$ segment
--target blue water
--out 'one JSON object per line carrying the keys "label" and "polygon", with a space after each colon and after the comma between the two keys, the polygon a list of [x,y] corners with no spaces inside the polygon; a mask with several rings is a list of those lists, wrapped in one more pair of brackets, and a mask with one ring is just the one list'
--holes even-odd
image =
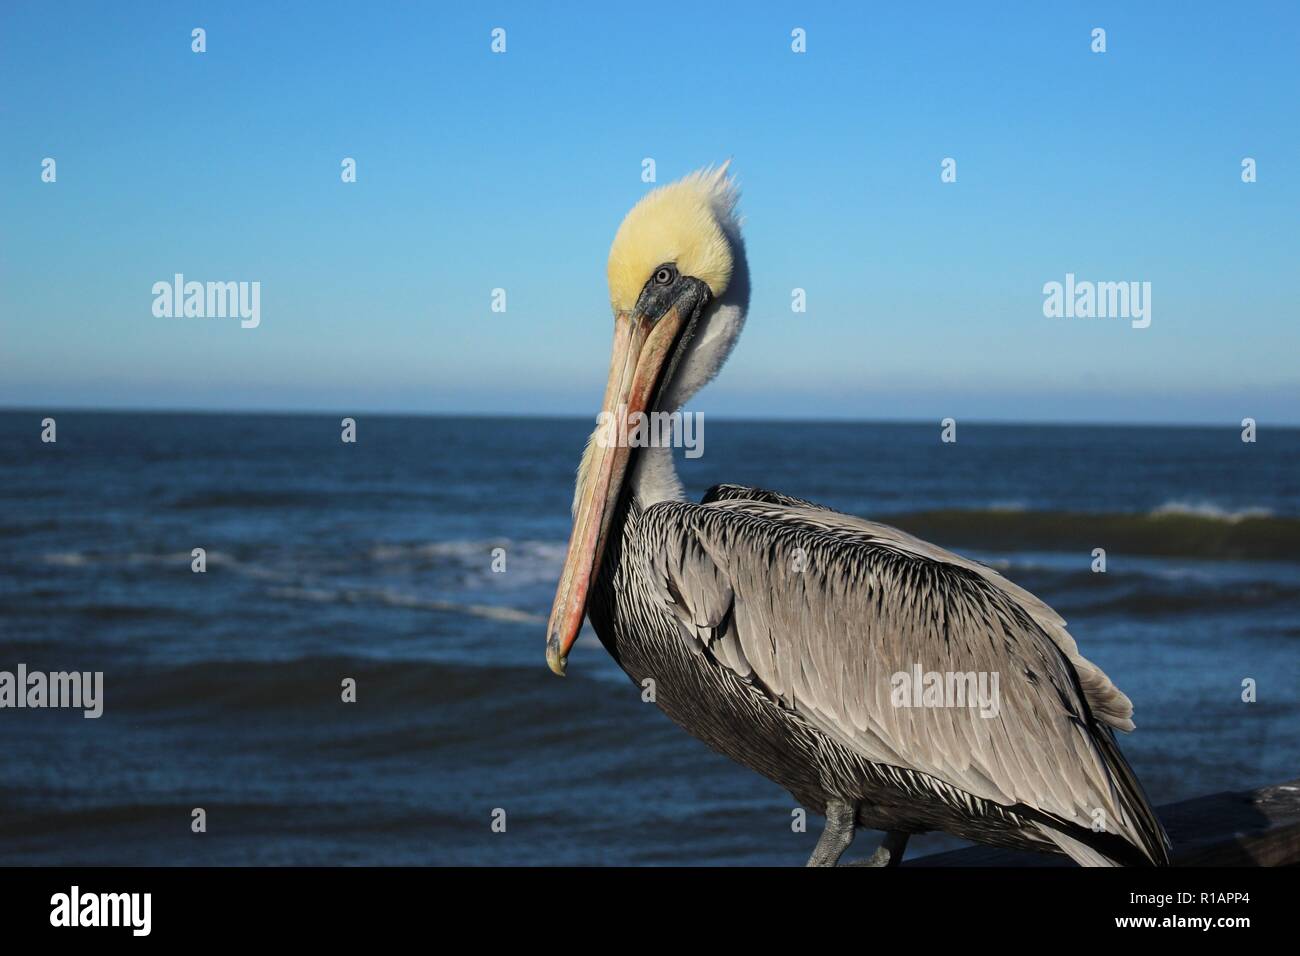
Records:
{"label": "blue water", "polygon": [[[543,629],[567,536],[572,479],[590,421],[360,417],[356,444],[341,443],[339,416],[187,415],[16,411],[0,414],[0,669],[104,671],[104,716],[86,721],[78,711],[0,709],[0,863],[795,864],[807,857],[820,821],[792,833],[792,797],[692,740],[645,702],[588,633],[573,654],[567,680],[553,678],[543,662]],[[1059,609],[1082,648],[1134,700],[1138,730],[1121,742],[1155,803],[1294,778],[1300,765],[1300,431],[1263,429],[1256,444],[1243,444],[1236,429],[960,425],[956,444],[940,443],[938,425],[708,422],[704,457],[680,465],[693,497],[717,481],[757,484],[897,524],[991,564]],[[912,854],[957,844],[937,834],[913,842]],[[56,417],[58,442],[40,442],[40,420]],[[1091,573],[1092,547],[1107,548],[1107,573]],[[1258,703],[1240,702],[1242,679],[1258,680]],[[207,833],[190,832],[193,808],[207,810]],[[207,549],[207,573],[190,571],[194,547]],[[357,703],[339,699],[344,678],[357,680]],[[506,572],[492,572],[493,549],[505,549]],[[505,811],[505,832],[492,831],[495,810]]]}

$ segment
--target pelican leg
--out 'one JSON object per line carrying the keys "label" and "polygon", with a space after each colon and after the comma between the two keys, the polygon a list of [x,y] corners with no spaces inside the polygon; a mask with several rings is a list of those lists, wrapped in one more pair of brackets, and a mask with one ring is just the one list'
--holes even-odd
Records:
{"label": "pelican leg", "polygon": [[872,856],[864,860],[857,860],[842,864],[846,866],[873,867],[888,867],[900,865],[910,834],[898,831],[888,831],[883,840]]}
{"label": "pelican leg", "polygon": [[807,867],[832,867],[837,865],[841,856],[853,841],[856,827],[856,805],[846,802],[833,800],[828,802],[826,809],[826,825],[812,854],[806,863]]}

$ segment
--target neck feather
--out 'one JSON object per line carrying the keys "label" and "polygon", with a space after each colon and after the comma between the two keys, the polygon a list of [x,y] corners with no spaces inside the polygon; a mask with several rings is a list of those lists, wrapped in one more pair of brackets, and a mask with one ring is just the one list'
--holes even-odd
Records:
{"label": "neck feather", "polygon": [[[701,328],[689,343],[673,377],[662,390],[656,412],[693,414],[684,406],[702,387],[715,377],[731,351],[742,329],[745,316],[744,306],[724,298],[700,318]],[[685,499],[684,489],[676,470],[672,446],[658,446],[638,449],[629,478],[634,498],[644,508],[660,501]],[[693,432],[702,437],[704,428],[700,422]]]}

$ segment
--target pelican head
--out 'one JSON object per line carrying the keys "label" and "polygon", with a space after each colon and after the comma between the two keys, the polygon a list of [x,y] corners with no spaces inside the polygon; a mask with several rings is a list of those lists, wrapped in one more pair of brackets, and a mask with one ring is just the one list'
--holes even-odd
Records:
{"label": "pelican head", "polygon": [[599,425],[584,454],[574,504],[574,525],[547,632],[547,660],[552,671],[563,676],[568,654],[581,628],[590,587],[599,570],[609,528],[618,505],[634,450],[618,441],[625,429],[607,427],[610,422],[656,411],[674,411],[717,372],[740,331],[748,299],[748,276],[735,208],[738,193],[725,165],[701,170],[646,195],[625,217],[611,245],[607,270],[614,325],[613,350]]}

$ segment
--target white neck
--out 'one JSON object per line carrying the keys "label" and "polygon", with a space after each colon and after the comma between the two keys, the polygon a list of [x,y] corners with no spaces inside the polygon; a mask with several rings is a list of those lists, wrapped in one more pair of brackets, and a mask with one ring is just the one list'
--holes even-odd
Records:
{"label": "white neck", "polygon": [[[674,376],[663,389],[655,411],[672,413],[683,409],[687,401],[716,376],[738,339],[745,320],[749,297],[749,280],[743,248],[737,234],[732,240],[736,267],[727,290],[719,300],[711,305],[699,319],[699,327],[677,366]],[[659,501],[684,499],[684,490],[676,471],[672,447],[659,446],[639,449],[629,478],[633,495],[643,509]]]}

